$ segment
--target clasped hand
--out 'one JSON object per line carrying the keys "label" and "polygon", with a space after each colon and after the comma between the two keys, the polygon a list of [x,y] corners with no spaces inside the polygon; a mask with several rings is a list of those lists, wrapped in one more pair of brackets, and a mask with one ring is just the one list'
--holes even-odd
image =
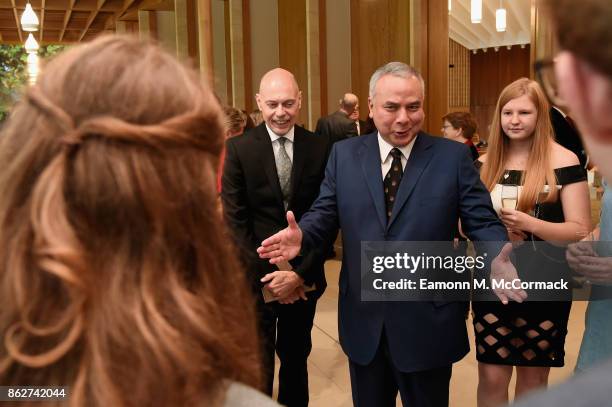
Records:
{"label": "clasped hand", "polygon": [[588,239],[579,242],[568,245],[566,253],[566,258],[570,267],[587,278],[590,281],[594,282],[612,284],[612,257],[600,257],[593,247],[594,242]]}
{"label": "clasped hand", "polygon": [[282,304],[289,304],[301,299],[307,300],[303,286],[304,280],[293,271],[287,271],[279,270],[265,275],[260,282],[267,283],[266,286],[270,291],[278,300]]}

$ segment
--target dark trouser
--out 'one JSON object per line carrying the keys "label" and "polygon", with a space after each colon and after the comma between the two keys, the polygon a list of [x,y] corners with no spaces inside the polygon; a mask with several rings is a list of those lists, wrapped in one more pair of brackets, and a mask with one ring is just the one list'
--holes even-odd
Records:
{"label": "dark trouser", "polygon": [[289,407],[307,406],[309,401],[307,359],[312,349],[311,334],[316,305],[317,297],[308,294],[309,301],[299,300],[292,304],[280,304],[276,302],[265,304],[261,303],[259,318],[263,349],[262,355],[264,370],[264,390],[272,396],[274,376],[274,356],[275,350],[280,360],[278,402]]}
{"label": "dark trouser", "polygon": [[392,362],[386,337],[383,331],[379,347],[373,360],[366,366],[360,365],[349,360],[351,382],[353,402],[356,407],[395,407],[398,390],[404,407],[447,407],[449,400],[449,386],[452,369],[452,365],[428,370],[407,373],[399,371]]}

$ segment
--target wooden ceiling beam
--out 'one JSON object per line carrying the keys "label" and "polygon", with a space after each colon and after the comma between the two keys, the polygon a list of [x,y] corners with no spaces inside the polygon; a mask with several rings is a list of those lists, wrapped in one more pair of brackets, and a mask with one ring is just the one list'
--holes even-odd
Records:
{"label": "wooden ceiling beam", "polygon": [[14,16],[20,40],[20,42],[24,43],[23,33],[21,29],[20,18],[18,15],[16,6],[15,1],[16,0],[11,0],[11,3]]}
{"label": "wooden ceiling beam", "polygon": [[42,45],[44,38],[44,32],[45,12],[46,0],[42,0],[40,13],[41,13],[40,23],[39,32],[39,43]]}
{"label": "wooden ceiling beam", "polygon": [[119,20],[132,6],[137,0],[125,0],[124,3],[124,4],[120,10],[116,15],[116,20]]}
{"label": "wooden ceiling beam", "polygon": [[104,30],[111,30],[117,32],[116,28],[119,21],[123,21],[125,15],[132,6],[136,6],[141,3],[141,0],[124,0],[124,3],[118,11],[114,12],[113,16],[106,20]]}
{"label": "wooden ceiling beam", "polygon": [[59,39],[60,43],[63,40],[67,26],[71,17],[73,8],[75,4],[76,0],[69,0],[69,4],[68,8],[65,13],[62,29],[61,28]]}
{"label": "wooden ceiling beam", "polygon": [[84,28],[79,37],[79,43],[84,38],[91,25],[97,16],[102,7],[103,7],[106,0],[98,0],[96,4],[96,9],[90,12],[90,15]]}

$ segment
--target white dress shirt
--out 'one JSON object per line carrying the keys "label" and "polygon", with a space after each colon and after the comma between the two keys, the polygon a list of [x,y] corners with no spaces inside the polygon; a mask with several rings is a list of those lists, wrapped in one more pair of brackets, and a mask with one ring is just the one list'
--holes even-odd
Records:
{"label": "white dress shirt", "polygon": [[[393,158],[390,153],[394,147],[382,138],[379,132],[378,134],[378,140],[379,148],[381,159],[381,168],[382,178],[384,178],[390,169],[392,164]],[[397,147],[402,154],[401,158],[402,170],[405,170],[406,164],[418,135],[409,143],[405,146],[401,147]]]}
{"label": "white dress shirt", "polygon": [[[294,134],[294,130],[295,126],[293,126],[284,136],[287,140],[284,145],[286,151],[292,163],[293,161],[293,152]],[[280,147],[280,143],[276,141],[281,137],[272,131],[268,125],[266,124],[267,131],[271,139],[274,151],[274,155],[276,158]]]}

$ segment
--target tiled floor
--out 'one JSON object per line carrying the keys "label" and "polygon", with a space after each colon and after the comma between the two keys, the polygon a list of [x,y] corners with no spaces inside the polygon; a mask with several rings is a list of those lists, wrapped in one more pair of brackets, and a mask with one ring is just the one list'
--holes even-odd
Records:
{"label": "tiled floor", "polygon": [[[315,320],[315,325],[312,332],[313,348],[309,361],[310,394],[312,407],[344,407],[352,406],[347,359],[340,347],[338,340],[337,322],[338,278],[340,262],[336,260],[331,260],[326,263],[326,273],[329,286],[323,297],[319,300]],[[465,358],[454,366],[450,392],[450,405],[454,407],[471,407],[476,405],[477,367],[474,353],[472,350]],[[556,383],[562,381],[570,375],[575,365],[584,326],[584,312],[587,304],[583,302],[575,302],[572,308],[569,327],[569,332],[566,343],[566,366],[562,368],[555,368],[551,370],[550,383]],[[470,335],[470,343],[473,343],[471,320],[467,322]]]}

